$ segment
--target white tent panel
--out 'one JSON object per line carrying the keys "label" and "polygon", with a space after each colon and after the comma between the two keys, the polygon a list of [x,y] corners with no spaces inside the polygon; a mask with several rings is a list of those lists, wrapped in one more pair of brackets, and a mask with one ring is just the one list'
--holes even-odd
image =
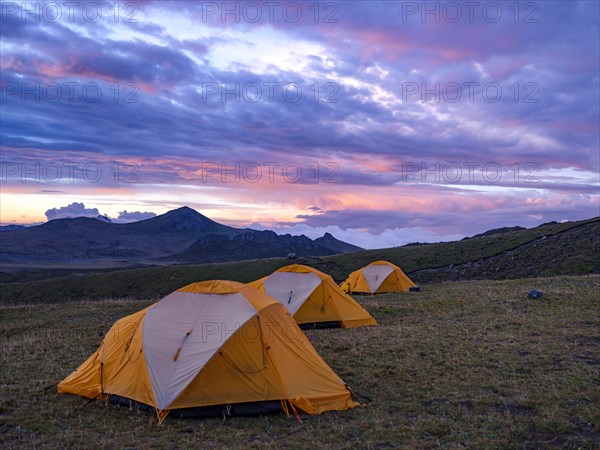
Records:
{"label": "white tent panel", "polygon": [[256,314],[256,310],[251,306],[242,294],[202,294],[187,292],[173,292],[147,311],[143,327],[143,345],[147,365],[154,389],[158,409],[166,409],[193,379],[232,334]]}
{"label": "white tent panel", "polygon": [[369,265],[363,269],[363,275],[368,285],[371,292],[372,293],[376,292],[379,287],[390,274],[394,271],[393,267],[387,265],[377,264]]}
{"label": "white tent panel", "polygon": [[322,281],[315,273],[285,272],[273,272],[264,282],[264,289],[267,294],[276,299],[286,307],[292,316],[298,311],[305,301]]}

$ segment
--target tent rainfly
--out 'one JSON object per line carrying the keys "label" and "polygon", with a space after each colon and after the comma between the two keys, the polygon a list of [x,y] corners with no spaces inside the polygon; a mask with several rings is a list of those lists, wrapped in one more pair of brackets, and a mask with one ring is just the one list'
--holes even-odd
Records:
{"label": "tent rainfly", "polygon": [[364,267],[351,273],[345,281],[339,285],[346,293],[368,293],[372,294],[390,292],[398,292],[419,291],[418,286],[413,282],[409,278],[398,266],[386,261],[376,261]]}
{"label": "tent rainfly", "polygon": [[311,267],[296,264],[282,267],[270,275],[249,284],[279,301],[288,309],[298,324],[304,327],[311,326],[319,327],[328,326],[339,326],[345,328],[352,328],[377,324],[375,319],[353,299],[339,288],[330,276]]}
{"label": "tent rainfly", "polygon": [[299,410],[311,415],[331,410],[345,410],[359,405],[352,400],[351,391],[318,354],[282,304],[254,288],[241,283],[214,280],[190,284],[181,288],[149,307],[117,321],[105,336],[99,348],[76,370],[58,385],[58,392],[72,394],[155,410],[160,422],[170,413],[178,415],[252,414],[282,410],[287,413]]}

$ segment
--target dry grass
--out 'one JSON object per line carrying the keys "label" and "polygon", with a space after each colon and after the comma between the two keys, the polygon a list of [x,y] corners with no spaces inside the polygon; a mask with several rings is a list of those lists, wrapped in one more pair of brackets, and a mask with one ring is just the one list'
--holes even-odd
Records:
{"label": "dry grass", "polygon": [[[43,388],[63,378],[97,348],[103,334],[116,319],[140,309],[150,302],[128,300],[0,307],[0,381],[2,388],[0,403],[0,445],[4,448],[30,447],[141,448],[223,447],[238,448],[357,448],[437,447],[506,448],[592,448],[600,446],[600,339],[598,332],[600,325],[600,276],[448,283],[427,286],[419,293],[356,297],[378,320],[381,326],[350,330],[312,330],[306,333],[322,356],[355,391],[372,399],[367,407],[316,416],[305,416],[302,425],[282,414],[253,418],[167,419],[161,426],[149,428],[151,414],[95,403],[85,407],[86,400],[72,396],[58,396],[53,389],[44,393]],[[534,287],[546,292],[542,300],[526,300],[527,288]]]}

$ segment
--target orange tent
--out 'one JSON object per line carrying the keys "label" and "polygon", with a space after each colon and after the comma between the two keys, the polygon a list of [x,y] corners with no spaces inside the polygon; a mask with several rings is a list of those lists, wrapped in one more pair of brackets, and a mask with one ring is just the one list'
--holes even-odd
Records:
{"label": "orange tent", "polygon": [[351,273],[345,281],[339,285],[345,292],[352,293],[369,293],[373,294],[377,293],[394,292],[400,291],[405,292],[419,289],[399,267],[387,261],[376,261],[364,267]]}
{"label": "orange tent", "polygon": [[286,306],[298,324],[307,325],[336,325],[345,328],[351,328],[370,325],[377,325],[376,320],[353,299],[339,288],[330,276],[311,267],[296,264],[282,267],[270,275],[249,284],[274,298]]}
{"label": "orange tent", "polygon": [[255,413],[274,410],[293,411],[300,410],[309,414],[318,414],[325,411],[349,409],[357,405],[352,399],[350,390],[317,353],[283,305],[253,287],[231,281],[206,281],[185,286],[145,309],[117,321],[105,336],[98,350],[76,370],[58,385],[58,392],[80,395],[92,399],[106,399],[155,409],[161,422],[171,410],[183,414],[193,409],[199,413],[244,412]]}

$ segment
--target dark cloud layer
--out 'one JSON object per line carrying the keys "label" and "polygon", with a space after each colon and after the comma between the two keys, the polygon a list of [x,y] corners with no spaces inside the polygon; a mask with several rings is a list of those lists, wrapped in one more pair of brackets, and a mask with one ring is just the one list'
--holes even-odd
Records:
{"label": "dark cloud layer", "polygon": [[[3,7],[1,68],[2,90],[0,144],[18,159],[33,155],[43,161],[65,158],[73,162],[89,161],[92,154],[99,161],[144,161],[144,183],[198,183],[198,166],[202,161],[235,162],[335,162],[339,168],[336,181],[352,192],[406,185],[406,168],[410,166],[413,184],[422,184],[409,164],[494,163],[506,168],[514,164],[534,163],[539,170],[538,192],[545,192],[543,217],[552,214],[555,197],[566,196],[563,204],[585,208],[590,214],[597,205],[597,181],[588,176],[599,171],[599,5],[596,1],[519,3],[519,16],[505,3],[500,3],[502,17],[495,23],[492,8],[483,13],[484,1],[471,18],[464,7],[456,24],[444,2],[345,2],[322,4],[319,17],[302,2],[302,16],[296,23],[277,10],[271,22],[264,9],[259,21],[225,19],[206,2],[134,2],[136,23],[124,23],[125,9],[117,22],[109,20],[112,2],[98,2],[105,17],[96,23],[86,19],[79,4],[72,20],[35,22]],[[299,45],[280,42],[288,52],[299,51],[298,65],[272,63],[264,67],[262,55],[227,65],[219,60],[219,48],[258,48],[268,42],[261,32]],[[366,211],[334,212],[298,217],[315,226],[337,223],[380,230],[388,219],[376,220],[380,213]],[[415,218],[393,210],[382,213],[403,225],[438,227],[434,212],[423,211]],[[524,184],[506,179],[494,184],[479,176],[469,185],[522,190]],[[281,86],[296,82],[303,94],[299,102],[283,97]],[[546,173],[574,168],[587,171],[587,175],[559,179]],[[470,195],[449,183],[437,182],[434,187],[458,195]],[[409,3],[421,8],[441,8],[437,17],[410,10]],[[447,221],[457,228],[469,225],[449,210]],[[305,207],[319,213],[322,206],[307,198]],[[566,206],[557,213],[569,218],[579,215]],[[309,43],[315,50],[304,54],[300,43]],[[228,2],[227,8],[244,8],[244,3]],[[460,100],[448,100],[457,93],[456,86],[462,88]],[[421,101],[424,88],[431,92],[426,102]],[[222,93],[241,85],[236,95]],[[494,98],[495,86],[501,87],[501,98]],[[278,84],[271,102],[269,87]],[[256,85],[261,88],[261,99],[256,100]],[[317,102],[313,87],[319,85]]]}

